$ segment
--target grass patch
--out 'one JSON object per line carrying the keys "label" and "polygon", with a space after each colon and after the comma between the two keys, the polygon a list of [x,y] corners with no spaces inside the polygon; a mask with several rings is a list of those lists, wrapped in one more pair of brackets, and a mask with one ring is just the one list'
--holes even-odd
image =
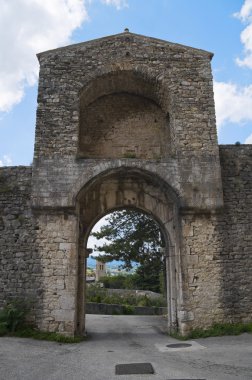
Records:
{"label": "grass patch", "polygon": [[26,317],[29,312],[30,308],[30,302],[24,301],[19,299],[8,302],[0,311],[0,336],[9,336],[16,337],[31,338],[41,340],[53,341],[61,343],[78,343],[84,340],[86,338],[80,336],[74,337],[69,337],[59,333],[53,332],[43,332],[36,329],[32,327],[27,325]]}
{"label": "grass patch", "polygon": [[60,343],[79,343],[84,340],[85,340],[85,337],[79,337],[81,336],[73,337],[69,337],[58,333],[52,332],[44,332],[31,328],[23,328],[25,329],[18,330],[13,333],[7,334],[7,336],[21,337],[24,338],[31,338],[39,340],[54,341]]}
{"label": "grass patch", "polygon": [[126,152],[125,154],[124,152],[123,158],[136,158],[136,154],[133,152]]}
{"label": "grass patch", "polygon": [[248,323],[244,323],[246,324],[241,323],[235,324],[228,323],[222,324],[215,324],[211,327],[207,329],[195,329],[190,332],[187,336],[181,336],[180,334],[176,333],[171,334],[171,336],[175,338],[180,340],[184,340],[202,338],[233,335],[239,335],[243,333],[252,333],[252,322]]}

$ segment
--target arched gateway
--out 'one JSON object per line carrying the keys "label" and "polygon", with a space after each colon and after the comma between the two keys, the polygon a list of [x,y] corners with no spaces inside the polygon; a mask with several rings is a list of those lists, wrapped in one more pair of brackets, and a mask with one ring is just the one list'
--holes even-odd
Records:
{"label": "arched gateway", "polygon": [[[38,228],[44,234],[48,227],[64,240],[59,243],[59,252],[65,251],[64,289],[51,294],[52,283],[43,293],[49,304],[54,300],[48,325],[55,326],[64,331],[82,333],[84,329],[84,313],[83,270],[87,237],[94,223],[104,214],[114,209],[131,205],[149,213],[158,220],[166,238],[166,253],[169,266],[168,275],[168,291],[169,329],[179,329],[182,333],[206,320],[203,309],[210,304],[196,286],[189,288],[199,274],[201,248],[205,243],[202,233],[197,237],[194,232],[199,221],[208,225],[209,215],[214,214],[222,205],[222,186],[220,172],[219,153],[216,136],[214,106],[210,62],[212,55],[207,52],[125,32],[118,35],[39,54],[40,69],[39,95],[33,178],[33,207],[43,225]],[[48,238],[43,244],[43,251],[53,242]],[[48,221],[48,210],[52,221]],[[197,306],[192,302],[197,298]]]}
{"label": "arched gateway", "polygon": [[[9,177],[7,168],[0,171],[0,178],[10,182],[15,178],[15,187],[8,183],[9,189],[19,189],[18,198],[12,203],[6,191],[3,209],[23,217],[22,223],[16,224],[14,235],[11,218],[5,217],[5,210],[0,218],[0,226],[4,223],[4,239],[8,268],[13,268],[6,277],[3,269],[3,279],[7,295],[22,295],[35,297],[34,321],[42,330],[56,331],[70,335],[84,333],[84,270],[87,238],[95,222],[108,212],[127,206],[136,208],[150,214],[159,223],[166,241],[165,253],[168,271],[168,330],[178,329],[183,335],[195,327],[207,327],[216,322],[245,321],[251,318],[251,257],[246,246],[251,240],[251,220],[247,211],[251,205],[251,152],[249,146],[219,147],[217,143],[211,69],[212,53],[126,32],[121,34],[45,52],[38,55],[40,71],[34,162],[32,168],[12,168]],[[20,265],[22,272],[15,269]],[[21,286],[13,287],[17,283]]]}
{"label": "arched gateway", "polygon": [[182,304],[182,294],[180,290],[181,276],[180,246],[179,227],[179,218],[178,214],[179,204],[178,198],[170,186],[159,177],[153,173],[138,168],[121,166],[120,168],[106,171],[97,176],[83,187],[77,197],[80,221],[79,242],[79,267],[81,270],[79,274],[77,327],[81,333],[84,329],[84,305],[85,301],[84,296],[85,272],[83,270],[88,252],[86,248],[90,231],[96,222],[104,215],[114,210],[127,207],[136,208],[151,215],[158,222],[165,240],[165,250],[167,274],[168,316],[168,326],[169,330],[177,330],[177,303]]}

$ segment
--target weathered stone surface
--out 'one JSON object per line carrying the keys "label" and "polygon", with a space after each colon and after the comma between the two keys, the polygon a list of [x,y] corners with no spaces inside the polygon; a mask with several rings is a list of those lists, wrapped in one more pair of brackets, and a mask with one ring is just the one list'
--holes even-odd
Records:
{"label": "weathered stone surface", "polygon": [[224,146],[220,145],[220,152],[224,197],[224,217],[219,218],[216,231],[219,235],[218,239],[222,242],[222,249],[216,251],[219,253],[221,265],[221,299],[224,305],[225,314],[226,318],[235,322],[252,320],[252,215],[252,145],[230,146]]}
{"label": "weathered stone surface", "polygon": [[84,296],[86,245],[91,228],[103,215],[118,208],[133,207],[148,213],[159,223],[166,240],[165,252],[167,268],[169,330],[178,328],[183,334],[195,327],[206,327],[216,322],[236,322],[252,320],[252,239],[252,180],[251,176],[252,146],[218,146],[217,141],[210,60],[212,55],[207,52],[125,32],[121,34],[39,54],[40,72],[34,164],[30,167],[0,168],[0,244],[1,248],[0,267],[0,307],[8,298],[22,297],[34,299],[34,309],[31,316],[40,329],[70,334],[83,333],[85,308]]}
{"label": "weathered stone surface", "polygon": [[42,270],[40,263],[40,256],[36,244],[36,232],[37,224],[31,209],[31,185],[32,167],[12,167],[0,168],[0,305],[2,306],[5,302],[15,298],[26,299],[33,302],[34,311],[38,314],[38,310],[40,303],[36,302],[38,297],[40,298],[43,290],[41,278]]}

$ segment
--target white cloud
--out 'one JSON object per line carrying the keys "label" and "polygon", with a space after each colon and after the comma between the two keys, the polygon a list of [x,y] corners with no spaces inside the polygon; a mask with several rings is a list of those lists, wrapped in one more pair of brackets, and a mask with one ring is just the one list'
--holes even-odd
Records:
{"label": "white cloud", "polygon": [[248,18],[251,17],[252,11],[252,0],[245,0],[243,5],[240,11],[234,15],[239,18],[243,21],[247,21]]}
{"label": "white cloud", "polygon": [[27,85],[31,86],[36,82],[38,75],[38,65],[36,53],[53,48],[55,48],[68,42],[73,31],[80,26],[83,21],[87,19],[87,12],[83,1],[79,0],[4,0],[0,0],[1,9],[0,16],[1,53],[0,68],[0,111],[8,111],[21,100],[24,94],[24,89]]}
{"label": "white cloud", "polygon": [[245,140],[245,144],[252,144],[252,134]]}
{"label": "white cloud", "polygon": [[[235,123],[238,125],[250,121],[252,122],[252,84],[243,87],[233,83],[218,82],[214,81],[214,91],[216,114],[217,127],[219,128],[226,123]],[[245,0],[241,10],[234,15],[242,21],[248,24],[241,34],[241,41],[244,45],[244,52],[245,54],[244,59],[237,59],[236,61],[239,66],[247,66],[248,68],[252,68],[252,0]],[[252,143],[252,135],[246,139],[245,143]]]}
{"label": "white cloud", "polygon": [[[101,254],[100,252],[96,252],[96,246],[101,246],[108,242],[109,241],[104,238],[103,238],[99,240],[90,234],[88,239],[87,246],[88,248],[92,248],[93,250],[92,256],[96,256]],[[100,231],[101,227],[107,224],[106,221],[107,215],[103,217],[93,226],[91,233]]]}
{"label": "white cloud", "polygon": [[5,154],[1,160],[0,158],[0,167],[6,166],[10,166],[12,164],[12,160],[10,156],[6,155]]}
{"label": "white cloud", "polygon": [[111,5],[115,6],[118,10],[124,8],[124,7],[128,7],[128,4],[127,0],[102,0],[103,3],[107,5]]}
{"label": "white cloud", "polygon": [[[39,67],[36,56],[36,53],[65,45],[71,42],[70,38],[75,29],[79,27],[88,19],[87,6],[93,0],[0,0],[0,50],[1,54],[0,65],[0,112],[7,112],[11,110],[13,106],[20,102],[24,95],[25,87],[34,85],[37,80]],[[126,0],[100,0],[106,4],[115,6],[118,9],[126,5]]]}
{"label": "white cloud", "polygon": [[243,59],[239,59],[239,58],[236,60],[239,66],[246,66],[250,68],[252,68],[252,0],[245,0],[240,12],[236,13],[235,16],[239,18],[244,23],[248,24],[246,28],[242,31],[241,36],[241,42],[243,43],[244,47],[244,53],[245,55]]}
{"label": "white cloud", "polygon": [[217,126],[220,127],[227,122],[240,123],[248,121],[252,121],[252,85],[245,87],[239,87],[235,84],[231,83],[218,82],[214,82],[214,88],[215,100],[216,112]]}

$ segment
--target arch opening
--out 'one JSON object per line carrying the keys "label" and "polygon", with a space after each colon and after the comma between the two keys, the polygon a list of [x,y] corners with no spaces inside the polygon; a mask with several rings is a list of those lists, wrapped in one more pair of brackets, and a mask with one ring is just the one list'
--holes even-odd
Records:
{"label": "arch opening", "polygon": [[85,276],[83,273],[83,268],[86,264],[86,259],[89,255],[87,242],[91,231],[93,227],[103,216],[116,210],[125,209],[137,210],[140,212],[148,215],[157,222],[164,238],[164,250],[163,255],[165,256],[167,272],[167,297],[168,319],[168,331],[172,331],[176,330],[178,325],[177,310],[177,305],[180,301],[181,289],[179,288],[180,280],[180,244],[178,230],[179,221],[178,216],[178,211],[179,203],[174,193],[165,182],[156,176],[141,170],[129,168],[122,168],[109,171],[98,176],[89,182],[78,194],[77,199],[79,214],[79,265],[78,284],[77,305],[76,328],[77,333],[83,333],[85,329],[85,296],[84,292],[85,282]]}
{"label": "arch opening", "polygon": [[[158,223],[148,214],[131,207],[126,207],[108,213],[97,222],[89,235],[87,246],[89,252],[93,251],[87,260],[87,274],[93,274],[86,279],[87,289],[86,295],[89,302],[95,302],[99,298],[110,302],[110,297],[114,304],[117,300],[120,305],[123,301],[133,306],[166,306],[166,265],[164,253],[165,241],[166,240]],[[100,282],[105,285],[103,289],[96,285]]]}
{"label": "arch opening", "polygon": [[142,76],[131,71],[122,71],[120,72],[112,72],[92,80],[83,91],[80,96],[79,150],[77,155],[82,158],[128,158],[151,159],[166,159],[174,148],[171,142],[170,121],[169,106],[162,104],[162,97],[157,84],[152,80],[146,80]]}

